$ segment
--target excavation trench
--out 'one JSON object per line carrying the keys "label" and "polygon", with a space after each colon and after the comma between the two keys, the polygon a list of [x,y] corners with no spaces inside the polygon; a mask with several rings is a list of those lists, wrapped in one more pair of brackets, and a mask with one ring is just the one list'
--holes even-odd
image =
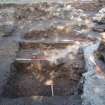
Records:
{"label": "excavation trench", "polygon": [[[26,32],[24,32],[19,41],[19,50],[17,53],[16,59],[11,65],[11,72],[9,77],[7,83],[4,88],[3,95],[4,97],[13,98],[21,97],[40,96],[75,96],[79,97],[80,102],[81,100],[81,94],[83,94],[84,89],[83,78],[82,74],[86,72],[85,69],[85,63],[84,54],[82,46],[82,44],[92,42],[96,40],[95,38],[93,39],[88,37],[81,34],[77,34],[68,23],[67,25],[64,24],[59,26],[57,22],[57,27],[49,27],[48,29],[42,30],[33,29],[33,30]],[[29,7],[22,10],[18,8],[16,9],[17,17],[15,17],[18,22],[19,20],[18,24],[21,26],[26,20],[26,24],[30,20],[39,19],[39,17],[41,17],[40,19],[50,18],[54,17],[53,14],[49,17],[49,12],[45,9],[41,9],[41,11],[39,7],[33,8]],[[31,15],[27,17],[28,13],[30,13],[30,10],[32,13],[32,17]],[[33,12],[37,12],[40,14],[35,16],[33,14],[38,14]],[[78,100],[75,97],[74,101]],[[35,28],[33,27],[35,26],[31,27],[29,28]]]}
{"label": "excavation trench", "polygon": [[[32,49],[32,47],[28,48],[24,47],[27,49],[22,49],[18,52],[17,57],[15,61],[11,66],[11,74],[5,87],[3,95],[7,97],[17,97],[36,96],[67,96],[78,95],[78,96],[82,94],[82,88],[83,84],[81,83],[82,75],[85,71],[84,65],[84,61],[83,52],[79,45],[75,43],[57,43],[55,44],[40,44],[40,47],[36,47],[36,49]],[[37,46],[37,44],[34,44],[34,46]]]}

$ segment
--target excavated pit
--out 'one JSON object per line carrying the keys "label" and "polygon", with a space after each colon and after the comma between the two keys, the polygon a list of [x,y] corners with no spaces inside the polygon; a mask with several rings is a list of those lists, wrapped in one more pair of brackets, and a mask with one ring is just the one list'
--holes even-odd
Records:
{"label": "excavated pit", "polygon": [[[66,96],[70,98],[70,103],[74,104],[77,100],[82,101],[81,96],[82,93],[83,95],[83,79],[82,75],[85,71],[85,64],[83,52],[80,44],[97,40],[95,39],[76,32],[78,31],[74,30],[74,28],[78,26],[72,26],[72,20],[68,17],[72,17],[71,16],[68,12],[65,7],[59,4],[53,6],[56,6],[54,7],[54,11],[50,10],[50,5],[43,4],[45,5],[43,6],[39,5],[29,6],[28,5],[23,8],[23,5],[16,7],[15,16],[16,24],[19,25],[19,26],[23,33],[19,35],[20,37],[18,41],[19,45],[19,50],[16,57],[15,61],[11,64],[11,71],[7,83],[4,87],[4,90],[2,94],[4,97],[11,98],[25,97],[38,96]],[[57,15],[58,12],[55,9],[60,8],[66,12],[67,13],[67,17],[62,11]],[[45,24],[47,19],[52,20],[47,23],[51,24],[45,27]],[[83,25],[86,29],[88,27],[83,24]],[[67,22],[68,20],[70,20],[68,25]],[[35,24],[37,20],[38,22],[39,23]],[[39,28],[40,25],[43,28]],[[68,6],[69,7],[72,11],[72,8]],[[29,24],[33,23],[33,25]],[[80,30],[82,27],[81,25]],[[73,99],[71,98],[74,97]]]}
{"label": "excavated pit", "polygon": [[[63,105],[63,98],[67,98],[67,104],[69,103],[73,105],[79,105],[83,103],[77,104],[73,104],[78,100],[83,102],[88,100],[93,102],[94,101],[97,103],[95,95],[95,90],[93,93],[92,91],[94,83],[91,82],[91,78],[90,74],[93,75],[92,70],[98,74],[100,73],[99,68],[100,67],[101,68],[102,66],[103,72],[101,69],[101,74],[105,73],[105,65],[102,63],[105,63],[105,59],[104,52],[98,52],[97,58],[102,61],[98,66],[97,62],[96,62],[98,69],[98,73],[96,67],[96,71],[94,70],[93,59],[92,60],[93,54],[93,50],[95,50],[96,45],[91,47],[87,48],[84,50],[84,54],[79,44],[85,44],[89,42],[95,42],[97,38],[92,38],[87,35],[85,36],[81,33],[82,34],[78,34],[74,33],[77,32],[79,28],[80,30],[88,28],[87,25],[78,26],[78,21],[76,25],[71,22],[77,20],[77,19],[73,20],[69,17],[73,16],[69,14],[70,8],[75,10],[74,12],[85,14],[83,12],[79,11],[77,11],[69,5],[67,5],[67,9],[64,5],[60,4],[52,4],[50,5],[45,3],[42,5],[35,4],[33,5],[22,5],[16,6],[15,10],[14,19],[18,27],[20,27],[19,29],[23,30],[23,32],[25,28],[26,32],[23,37],[20,33],[20,37],[22,37],[19,42],[19,50],[16,57],[15,61],[11,64],[11,70],[10,75],[7,81],[7,83],[4,87],[4,90],[2,95],[6,98],[16,98],[16,102],[18,105],[17,101],[18,97],[24,97],[37,96],[65,96],[59,99],[54,100],[57,104],[56,100],[61,102],[61,100]],[[93,11],[100,8],[96,5],[93,3],[89,4],[88,6],[87,2],[85,5],[79,5],[75,8],[81,8],[84,10],[89,11]],[[85,67],[83,66],[86,66],[88,71],[86,73],[90,75],[84,75],[85,81],[83,81],[83,79],[82,75],[85,71]],[[58,21],[60,22],[56,22],[52,25],[52,24],[45,27],[43,27],[47,24],[48,24],[55,22],[53,21]],[[69,20],[70,24],[65,25]],[[53,12],[51,8],[55,7]],[[52,20],[47,23],[46,20]],[[39,28],[40,24],[42,24],[41,28]],[[53,25],[57,27],[55,28],[50,26],[54,26]],[[102,95],[98,97],[102,98]],[[95,81],[99,84],[100,82]],[[30,25],[28,24],[33,24],[34,25]],[[81,93],[82,95],[82,100],[81,97]],[[83,63],[86,62],[86,64]],[[65,101],[64,104],[66,104]],[[75,18],[75,13],[74,16]],[[77,16],[78,17],[79,13]],[[46,30],[41,30],[44,29]],[[40,101],[39,97],[38,98]],[[28,28],[28,32],[27,31]]]}
{"label": "excavated pit", "polygon": [[35,48],[37,49],[22,49],[18,52],[17,57],[15,61],[11,66],[11,74],[6,85],[4,89],[3,95],[7,97],[12,97],[35,96],[52,96],[51,86],[53,86],[53,91],[54,96],[64,96],[81,95],[82,93],[82,83],[80,82],[82,78],[82,73],[86,72],[85,71],[84,66],[84,60],[83,53],[81,49],[78,44],[72,43],[73,44],[67,43],[60,43],[56,44],[46,44],[42,46],[38,47]]}

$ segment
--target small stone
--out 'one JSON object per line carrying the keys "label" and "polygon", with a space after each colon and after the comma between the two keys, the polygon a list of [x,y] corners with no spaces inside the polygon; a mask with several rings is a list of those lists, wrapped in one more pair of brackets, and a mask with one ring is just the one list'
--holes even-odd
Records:
{"label": "small stone", "polygon": [[47,85],[53,85],[53,81],[51,80],[49,80],[44,83]]}
{"label": "small stone", "polygon": [[101,33],[100,33],[102,40],[105,41],[105,32]]}
{"label": "small stone", "polygon": [[105,65],[102,61],[98,60],[97,62],[96,60],[96,65],[97,63],[96,68],[96,74],[105,78]]}
{"label": "small stone", "polygon": [[94,18],[93,16],[93,20],[96,22],[105,24],[103,23],[105,23],[105,7],[100,10],[99,11],[95,16]]}
{"label": "small stone", "polygon": [[95,31],[100,32],[104,32],[105,30],[105,25],[97,25],[92,29]]}

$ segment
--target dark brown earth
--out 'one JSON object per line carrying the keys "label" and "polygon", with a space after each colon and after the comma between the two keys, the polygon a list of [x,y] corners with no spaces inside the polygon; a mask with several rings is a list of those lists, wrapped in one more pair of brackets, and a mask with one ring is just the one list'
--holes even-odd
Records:
{"label": "dark brown earth", "polygon": [[[84,66],[83,53],[80,51],[75,55],[74,60],[70,60],[73,58],[68,58],[70,56],[74,56],[72,54],[73,52],[69,52],[67,55],[66,53],[65,57],[59,57],[61,58],[55,59],[57,60],[56,63],[50,61],[45,58],[46,57],[49,59],[51,59],[51,55],[52,57],[55,52],[56,54],[55,58],[58,54],[64,50],[66,51],[66,46],[68,45],[69,47],[69,44],[56,44],[56,46],[55,47],[50,45],[51,46],[42,47],[39,49],[43,49],[39,51],[37,47],[37,50],[27,50],[19,51],[18,56],[17,54],[17,59],[20,58],[20,60],[13,63],[11,72],[13,72],[10,77],[7,83],[6,88],[6,89],[3,94],[5,94],[5,96],[15,97],[30,96],[36,95],[41,96],[51,96],[51,89],[50,84],[45,84],[49,81],[53,81],[54,88],[54,92],[56,96],[68,96],[72,95],[76,93],[81,94],[80,90],[82,91],[82,89],[80,89],[80,80],[83,72],[84,72]],[[47,54],[48,52],[47,56],[43,54],[46,52]],[[31,54],[35,53],[36,52],[35,56]],[[25,58],[27,60],[23,61],[25,60],[21,60]],[[30,61],[28,61],[28,59],[33,59]],[[55,48],[58,47],[58,49]],[[31,91],[28,91],[29,90]]]}

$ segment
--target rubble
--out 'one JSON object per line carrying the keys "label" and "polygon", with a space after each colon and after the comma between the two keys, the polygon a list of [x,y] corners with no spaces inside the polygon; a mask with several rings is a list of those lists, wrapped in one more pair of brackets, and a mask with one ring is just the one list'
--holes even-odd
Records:
{"label": "rubble", "polygon": [[93,20],[98,23],[105,24],[105,7],[104,7],[100,10],[99,11],[96,15],[97,16],[93,17]]}
{"label": "rubble", "polygon": [[95,31],[101,34],[101,33],[105,32],[105,8],[103,6],[103,8],[99,10],[99,11],[93,18],[94,23],[95,23],[93,27],[93,31]]}
{"label": "rubble", "polygon": [[37,6],[32,5],[28,5],[24,7],[22,6],[17,7],[16,9],[15,20],[18,23],[16,24],[21,24],[18,26],[22,27],[23,26],[22,30],[23,29],[26,28],[27,25],[31,25],[32,24],[36,21],[43,21],[47,20],[49,21],[50,19],[53,26],[55,22],[56,25],[59,25],[61,22],[58,21],[62,20],[62,22],[67,21],[69,22],[67,24],[71,25],[71,27],[75,28],[76,30],[76,28],[80,30],[85,29],[91,27],[92,23],[90,18],[85,14],[83,10],[79,9],[76,9],[69,4],[58,4],[60,3],[52,4],[46,3],[44,4],[37,4]]}

